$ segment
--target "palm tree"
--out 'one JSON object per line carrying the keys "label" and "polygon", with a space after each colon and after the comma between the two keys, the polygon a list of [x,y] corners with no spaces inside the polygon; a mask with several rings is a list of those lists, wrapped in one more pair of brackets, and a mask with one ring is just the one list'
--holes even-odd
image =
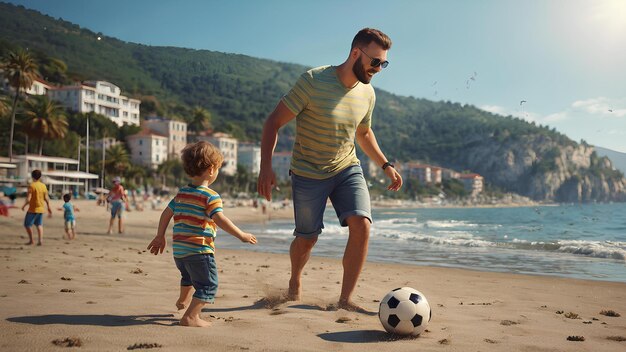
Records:
{"label": "palm tree", "polygon": [[167,186],[167,176],[173,174],[174,182],[178,183],[182,178],[184,170],[181,161],[177,159],[173,158],[165,161],[157,167],[157,174],[162,177],[162,182],[163,186]]}
{"label": "palm tree", "polygon": [[54,102],[49,100],[46,96],[30,98],[27,102],[27,108],[24,114],[27,118],[21,124],[24,132],[30,137],[36,138],[39,142],[38,147],[39,156],[42,154],[44,139],[60,139],[64,138],[67,132],[68,124],[62,108]]}
{"label": "palm tree", "polygon": [[4,96],[0,96],[0,117],[1,117],[8,113],[10,109],[9,108],[9,104],[6,100]]}
{"label": "palm tree", "polygon": [[201,107],[196,106],[192,112],[192,119],[188,126],[188,130],[192,132],[196,133],[210,129],[211,125],[211,121],[212,117],[210,112],[205,109]]}
{"label": "palm tree", "polygon": [[10,86],[14,88],[15,94],[11,111],[11,122],[9,148],[9,156],[11,162],[12,160],[13,144],[15,121],[15,117],[17,104],[21,91],[27,89],[32,85],[33,81],[37,76],[37,66],[30,54],[21,50],[16,52],[10,52],[6,60],[2,64],[2,69],[8,81]]}
{"label": "palm tree", "polygon": [[108,174],[118,175],[122,175],[127,169],[131,167],[128,151],[126,149],[122,144],[117,144],[107,149],[106,154],[106,159],[104,167]]}

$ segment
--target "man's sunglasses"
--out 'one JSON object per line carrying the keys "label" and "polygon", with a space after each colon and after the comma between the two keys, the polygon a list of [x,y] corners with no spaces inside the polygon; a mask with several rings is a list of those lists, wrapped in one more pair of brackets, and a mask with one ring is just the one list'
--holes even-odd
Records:
{"label": "man's sunglasses", "polygon": [[375,67],[382,66],[380,67],[385,68],[388,66],[389,62],[390,61],[384,60],[386,61],[381,61],[381,59],[377,58],[373,58],[366,53],[360,47],[359,50],[369,58],[371,59],[370,65],[373,67]]}

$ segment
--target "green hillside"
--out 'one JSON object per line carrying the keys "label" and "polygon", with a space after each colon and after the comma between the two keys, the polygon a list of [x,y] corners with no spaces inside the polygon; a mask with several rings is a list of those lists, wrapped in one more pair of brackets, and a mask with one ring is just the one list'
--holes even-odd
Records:
{"label": "green hillside", "polygon": [[[156,114],[188,120],[192,109],[198,105],[211,111],[213,129],[228,132],[239,138],[256,141],[260,139],[263,121],[278,101],[306,68],[300,65],[283,63],[234,54],[170,47],[155,47],[121,41],[80,27],[74,24],[13,5],[0,3],[0,56],[18,47],[63,60],[68,66],[69,80],[106,80],[118,85],[125,94],[141,99],[143,114]],[[373,127],[383,150],[390,159],[403,161],[420,160],[460,170],[470,170],[483,174],[488,182],[503,189],[515,191],[539,199],[552,199],[556,193],[529,185],[532,175],[537,183],[545,172],[552,172],[557,165],[555,148],[564,152],[580,147],[577,143],[549,128],[528,123],[520,119],[495,115],[475,108],[450,102],[438,102],[399,96],[378,89]],[[489,150],[499,150],[498,155],[506,155],[500,147],[529,150],[530,155],[537,160],[512,176],[509,172],[510,164],[498,161],[486,165],[470,156]],[[289,125],[281,133],[278,149],[289,149],[294,126]],[[567,177],[587,175],[584,168],[566,166],[569,170]]]}

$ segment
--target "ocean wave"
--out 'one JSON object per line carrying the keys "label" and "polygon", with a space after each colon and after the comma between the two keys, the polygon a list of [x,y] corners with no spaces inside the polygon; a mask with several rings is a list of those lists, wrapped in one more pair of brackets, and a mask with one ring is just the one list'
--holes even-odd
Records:
{"label": "ocean wave", "polygon": [[479,225],[465,221],[451,220],[438,221],[436,220],[430,220],[426,221],[426,227],[431,228],[441,228],[462,227],[478,227]]}
{"label": "ocean wave", "polygon": [[469,233],[461,231],[449,231],[443,236],[437,236],[424,234],[404,233],[381,233],[380,235],[385,238],[421,242],[437,245],[459,246],[466,247],[488,247],[495,246],[495,243],[475,237]]}
{"label": "ocean wave", "polygon": [[626,260],[626,242],[596,241],[570,240],[568,241],[560,241],[558,242],[560,246],[557,251],[562,252],[593,257],[602,258],[621,260]]}
{"label": "ocean wave", "polygon": [[612,259],[626,261],[626,242],[597,241],[575,240],[563,240],[551,242],[541,241],[530,241],[515,238],[508,242],[495,242],[478,237],[464,231],[451,231],[441,232],[437,235],[421,234],[401,232],[395,233],[387,231],[379,234],[381,236],[388,239],[420,242],[435,245],[469,247],[486,247],[517,250],[543,251],[548,252],[580,255],[597,258]]}

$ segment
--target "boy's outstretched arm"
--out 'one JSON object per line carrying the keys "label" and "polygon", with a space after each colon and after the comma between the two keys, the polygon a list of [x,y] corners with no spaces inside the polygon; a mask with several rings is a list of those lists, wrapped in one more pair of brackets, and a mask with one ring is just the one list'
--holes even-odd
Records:
{"label": "boy's outstretched arm", "polygon": [[221,212],[217,212],[212,216],[212,220],[223,230],[227,232],[233,236],[239,239],[243,242],[247,242],[253,244],[257,244],[257,239],[253,234],[244,232],[231,222],[232,221]]}
{"label": "boy's outstretched arm", "polygon": [[173,215],[173,211],[167,206],[162,213],[159,222],[157,233],[155,237],[147,247],[152,254],[156,255],[163,252],[166,246],[165,232]]}

